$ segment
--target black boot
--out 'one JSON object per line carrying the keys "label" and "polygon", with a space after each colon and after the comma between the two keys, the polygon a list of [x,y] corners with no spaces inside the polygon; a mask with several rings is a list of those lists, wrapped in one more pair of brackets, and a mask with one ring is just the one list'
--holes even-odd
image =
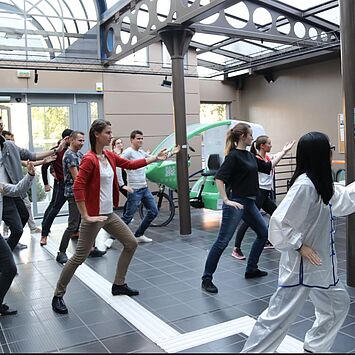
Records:
{"label": "black boot", "polygon": [[102,251],[100,250],[96,247],[94,247],[93,251],[92,249],[89,255],[89,257],[101,257],[106,254],[106,251]]}
{"label": "black boot", "polygon": [[52,307],[55,312],[61,314],[67,314],[68,312],[68,310],[66,306],[62,297],[60,297],[54,296],[52,300]]}
{"label": "black boot", "polygon": [[122,285],[118,285],[114,284],[112,286],[112,295],[123,295],[134,296],[139,295],[139,292],[140,291],[129,288],[126,283]]}

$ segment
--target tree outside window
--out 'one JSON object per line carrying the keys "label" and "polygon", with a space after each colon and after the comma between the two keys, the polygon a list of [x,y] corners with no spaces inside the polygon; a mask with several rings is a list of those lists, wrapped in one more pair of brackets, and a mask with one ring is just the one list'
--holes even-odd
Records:
{"label": "tree outside window", "polygon": [[229,104],[225,103],[201,103],[200,106],[200,122],[203,123],[211,123],[219,121],[222,121],[227,119],[229,114]]}

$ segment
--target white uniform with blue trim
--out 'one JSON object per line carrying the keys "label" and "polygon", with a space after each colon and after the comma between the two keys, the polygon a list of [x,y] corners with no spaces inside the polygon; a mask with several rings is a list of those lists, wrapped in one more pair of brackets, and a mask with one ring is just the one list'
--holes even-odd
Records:
{"label": "white uniform with blue trim", "polygon": [[[302,174],[296,180],[270,219],[269,228],[269,239],[276,249],[281,252],[278,287],[276,291],[270,300],[269,306],[259,317],[242,351],[255,353],[270,352],[275,352],[287,333],[288,329],[295,319],[309,296],[315,307],[316,319],[312,327],[305,335],[304,348],[312,352],[324,352],[329,351],[340,328],[348,312],[350,301],[348,294],[337,275],[337,262],[334,244],[334,231],[333,224],[334,216],[344,216],[355,212],[355,182],[345,187],[335,182],[335,192],[328,206],[324,204],[311,181],[306,174]],[[301,256],[297,250],[303,244],[312,247],[316,252],[323,263],[319,266],[313,265]]]}

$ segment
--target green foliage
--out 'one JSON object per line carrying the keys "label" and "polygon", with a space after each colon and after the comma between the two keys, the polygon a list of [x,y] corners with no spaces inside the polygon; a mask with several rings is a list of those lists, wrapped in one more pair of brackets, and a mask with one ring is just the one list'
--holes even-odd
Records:
{"label": "green foliage", "polygon": [[217,104],[203,103],[201,104],[200,105],[200,122],[203,123],[210,123],[220,121],[227,119],[227,104]]}
{"label": "green foliage", "polygon": [[62,132],[64,129],[69,127],[69,107],[65,106],[62,107],[58,106],[47,107],[43,106],[33,107],[31,113],[31,114],[34,119],[32,121],[33,125],[32,129],[33,139],[36,150],[40,151],[47,150],[54,146],[61,137]]}

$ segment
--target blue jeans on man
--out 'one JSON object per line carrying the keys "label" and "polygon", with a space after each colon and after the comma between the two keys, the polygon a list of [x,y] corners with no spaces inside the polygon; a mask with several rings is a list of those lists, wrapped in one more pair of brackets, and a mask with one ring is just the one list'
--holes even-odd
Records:
{"label": "blue jeans on man", "polygon": [[247,264],[246,272],[255,272],[258,268],[258,261],[268,236],[268,231],[267,226],[255,203],[255,200],[249,198],[232,196],[230,199],[243,205],[245,209],[239,209],[223,204],[222,209],[222,220],[221,225],[217,239],[211,248],[206,261],[205,268],[202,279],[208,279],[212,280],[215,271],[220,257],[232,238],[239,223],[242,219],[256,232],[257,236],[251,248]]}
{"label": "blue jeans on man", "polygon": [[123,215],[122,220],[127,224],[129,224],[141,202],[142,202],[147,211],[147,213],[138,228],[135,233],[135,237],[139,237],[144,235],[145,230],[149,227],[150,223],[154,220],[158,213],[158,210],[153,196],[147,187],[142,187],[144,188],[134,189],[134,193],[128,193],[127,198],[126,209]]}

